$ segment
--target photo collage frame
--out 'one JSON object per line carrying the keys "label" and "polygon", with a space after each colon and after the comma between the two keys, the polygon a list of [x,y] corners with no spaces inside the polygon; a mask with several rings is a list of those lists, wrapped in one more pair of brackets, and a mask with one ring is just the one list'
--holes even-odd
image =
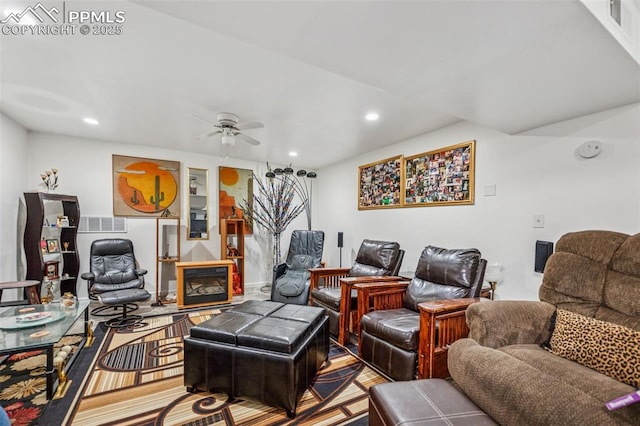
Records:
{"label": "photo collage frame", "polygon": [[367,209],[430,206],[451,205],[468,205],[474,203],[475,187],[475,139],[462,143],[405,157],[401,155],[360,166],[358,176],[358,209],[363,210]]}

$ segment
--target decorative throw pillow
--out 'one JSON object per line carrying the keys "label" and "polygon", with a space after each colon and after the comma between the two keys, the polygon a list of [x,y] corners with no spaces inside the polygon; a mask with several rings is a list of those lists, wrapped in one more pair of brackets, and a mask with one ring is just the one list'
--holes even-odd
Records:
{"label": "decorative throw pillow", "polygon": [[555,323],[555,327],[549,342],[551,352],[557,355],[579,363],[632,386],[640,387],[640,332],[623,326],[588,317],[558,308]]}

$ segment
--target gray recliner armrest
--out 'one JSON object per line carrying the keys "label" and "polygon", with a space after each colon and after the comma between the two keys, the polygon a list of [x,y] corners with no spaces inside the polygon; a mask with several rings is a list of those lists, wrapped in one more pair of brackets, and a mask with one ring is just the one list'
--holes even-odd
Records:
{"label": "gray recliner armrest", "polygon": [[286,263],[282,263],[280,264],[275,266],[274,268],[273,281],[277,280],[280,277],[286,273],[288,268]]}
{"label": "gray recliner armrest", "polygon": [[86,272],[81,274],[81,278],[85,280],[90,281],[95,279],[95,274],[94,274],[91,272]]}
{"label": "gray recliner armrest", "polygon": [[493,301],[489,303],[479,303],[471,305],[466,312],[467,323],[470,329],[469,337],[483,346],[495,348],[516,344],[541,344],[549,338],[550,321],[556,307],[548,303],[539,301]]}

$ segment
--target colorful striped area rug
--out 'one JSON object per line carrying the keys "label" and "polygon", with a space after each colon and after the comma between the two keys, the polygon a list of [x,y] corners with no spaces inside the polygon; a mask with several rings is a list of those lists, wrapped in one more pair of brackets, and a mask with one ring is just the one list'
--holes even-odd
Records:
{"label": "colorful striped area rug", "polygon": [[202,392],[189,394],[183,384],[183,339],[192,326],[207,320],[221,311],[208,310],[145,318],[145,326],[132,330],[109,330],[98,353],[64,422],[69,425],[224,425],[285,425],[290,424],[337,425],[362,422],[368,412],[368,387],[388,381],[369,367],[345,348],[331,341],[329,361],[319,373],[313,386],[305,392],[298,406],[296,419],[288,419],[284,410],[249,401],[240,400],[228,401],[227,395]]}

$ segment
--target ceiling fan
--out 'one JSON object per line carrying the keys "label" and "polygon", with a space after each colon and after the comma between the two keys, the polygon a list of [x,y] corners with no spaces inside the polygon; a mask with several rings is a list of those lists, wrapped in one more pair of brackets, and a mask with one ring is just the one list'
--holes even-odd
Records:
{"label": "ceiling fan", "polygon": [[216,130],[197,137],[200,139],[204,139],[221,133],[221,145],[234,146],[237,139],[255,146],[260,145],[259,141],[241,132],[243,130],[258,128],[263,128],[264,124],[260,122],[253,122],[239,123],[239,119],[237,115],[230,113],[222,112],[217,114],[216,123],[195,115],[193,117],[211,124]]}

